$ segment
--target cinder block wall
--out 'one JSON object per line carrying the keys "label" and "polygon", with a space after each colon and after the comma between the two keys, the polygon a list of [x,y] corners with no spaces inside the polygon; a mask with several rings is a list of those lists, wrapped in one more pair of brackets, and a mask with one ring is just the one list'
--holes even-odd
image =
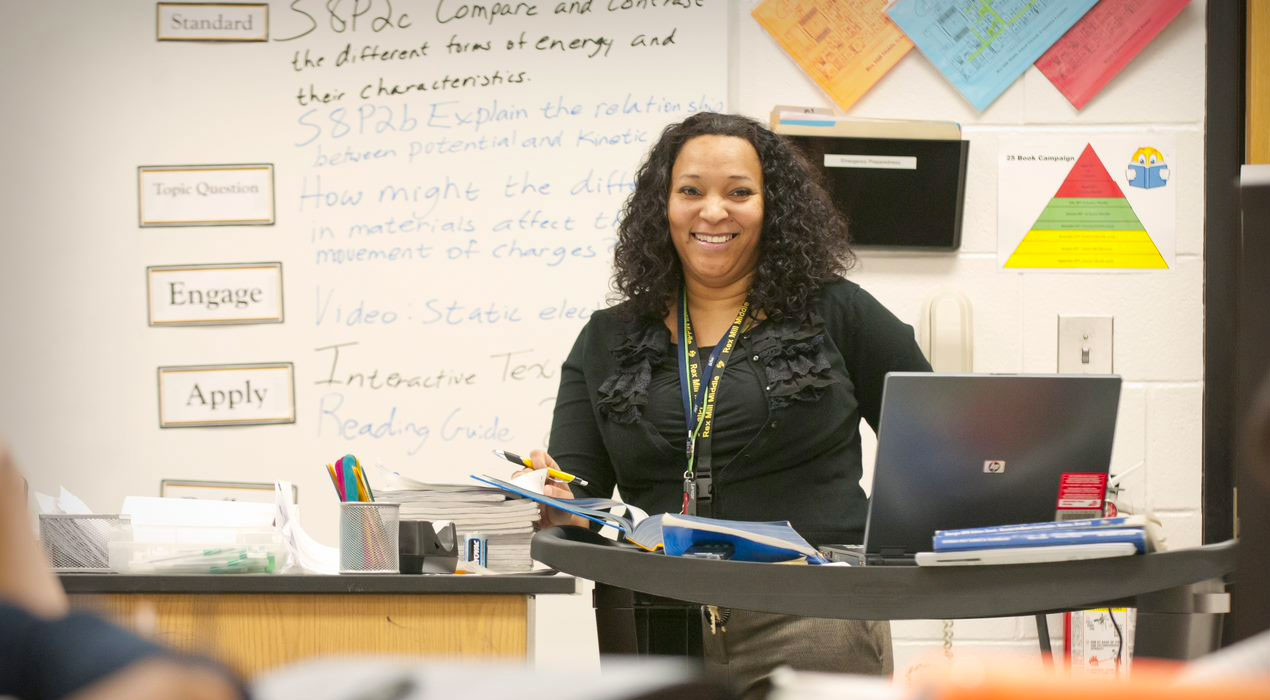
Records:
{"label": "cinder block wall", "polygon": [[[1205,38],[1205,4],[1195,1],[1096,98],[1078,113],[1035,67],[981,114],[975,112],[916,49],[850,111],[849,116],[954,120],[971,142],[962,246],[955,254],[863,253],[853,276],[899,316],[916,326],[924,300],[940,289],[953,288],[968,296],[974,307],[975,372],[1055,372],[1058,314],[1115,316],[1114,368],[1125,380],[1112,464],[1112,474],[1145,464],[1127,479],[1125,498],[1136,507],[1151,506],[1162,517],[1172,546],[1197,545],[1201,541],[1201,430],[1203,375],[1203,198]],[[1006,272],[997,266],[998,142],[1003,136],[1102,127],[1114,130],[1171,131],[1177,138],[1177,260],[1173,270],[1150,273],[1080,273]],[[828,106],[833,104],[749,15],[758,0],[745,0],[735,19],[731,82],[732,109],[766,122],[774,104]],[[1031,654],[1037,647],[1035,621],[1030,618],[957,621],[953,631],[953,649],[1017,649]],[[922,655],[943,649],[941,621],[908,621],[894,623],[897,674],[905,674]],[[1061,644],[1061,615],[1049,618],[1054,644]]]}

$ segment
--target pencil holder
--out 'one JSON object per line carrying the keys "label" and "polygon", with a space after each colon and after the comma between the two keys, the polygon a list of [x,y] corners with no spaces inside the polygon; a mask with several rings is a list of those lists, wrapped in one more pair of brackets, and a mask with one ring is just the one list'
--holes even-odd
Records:
{"label": "pencil holder", "polygon": [[340,507],[340,572],[346,574],[399,573],[398,530],[400,503],[360,502],[341,502]]}

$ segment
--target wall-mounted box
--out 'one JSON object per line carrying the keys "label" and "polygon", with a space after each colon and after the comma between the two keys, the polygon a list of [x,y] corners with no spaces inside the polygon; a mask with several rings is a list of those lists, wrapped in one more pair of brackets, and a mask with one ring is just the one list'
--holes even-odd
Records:
{"label": "wall-mounted box", "polygon": [[788,135],[805,153],[814,167],[821,167],[828,190],[839,210],[846,217],[853,246],[955,250],[960,244],[964,194],[969,142],[965,140]]}

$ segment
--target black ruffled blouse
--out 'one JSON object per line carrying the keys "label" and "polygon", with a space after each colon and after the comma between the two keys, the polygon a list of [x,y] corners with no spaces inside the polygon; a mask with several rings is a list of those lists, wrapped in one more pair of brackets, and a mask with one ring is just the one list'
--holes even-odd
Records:
{"label": "black ruffled blouse", "polygon": [[[859,542],[868,502],[860,485],[861,469],[859,418],[876,428],[884,375],[890,371],[930,371],[909,328],[854,282],[839,280],[824,286],[815,305],[804,318],[763,321],[742,336],[723,377],[716,410],[713,460],[715,517],[743,520],[787,520],[812,543]],[[625,319],[619,308],[595,313],[579,336],[563,367],[548,451],[566,469],[588,480],[589,487],[573,486],[579,496],[609,496],[615,485],[623,499],[653,513],[678,511],[681,501],[685,434],[675,352],[669,331],[660,320],[641,322]]]}

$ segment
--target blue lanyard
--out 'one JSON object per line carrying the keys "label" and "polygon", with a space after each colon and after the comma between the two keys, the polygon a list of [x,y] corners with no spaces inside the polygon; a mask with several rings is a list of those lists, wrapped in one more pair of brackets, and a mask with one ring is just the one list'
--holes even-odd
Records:
{"label": "blue lanyard", "polygon": [[[733,323],[724,337],[715,347],[703,368],[699,362],[700,352],[692,331],[685,287],[681,294],[677,312],[680,345],[679,364],[681,391],[687,434],[685,449],[687,460],[684,476],[684,496],[683,513],[697,514],[699,499],[710,499],[710,442],[714,412],[718,390],[726,364],[736,343],[749,311],[749,300],[743,303]],[[705,493],[698,497],[704,482]]]}

